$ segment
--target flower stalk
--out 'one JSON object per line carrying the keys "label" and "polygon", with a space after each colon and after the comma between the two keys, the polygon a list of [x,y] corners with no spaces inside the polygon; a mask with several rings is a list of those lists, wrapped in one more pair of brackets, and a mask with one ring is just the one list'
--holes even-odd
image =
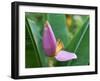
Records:
{"label": "flower stalk", "polygon": [[52,57],[48,57],[48,65],[49,67],[53,67],[54,65],[54,58]]}

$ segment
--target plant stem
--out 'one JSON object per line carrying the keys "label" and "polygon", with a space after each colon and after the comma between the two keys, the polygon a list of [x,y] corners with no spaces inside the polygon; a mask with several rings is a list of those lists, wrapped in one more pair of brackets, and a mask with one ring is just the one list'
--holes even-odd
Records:
{"label": "plant stem", "polygon": [[53,67],[54,65],[54,58],[52,57],[48,57],[48,65],[49,67]]}

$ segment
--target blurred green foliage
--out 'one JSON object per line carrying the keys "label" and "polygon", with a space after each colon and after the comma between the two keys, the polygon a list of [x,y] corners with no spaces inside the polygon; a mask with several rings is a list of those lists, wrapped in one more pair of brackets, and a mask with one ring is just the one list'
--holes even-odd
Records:
{"label": "blurred green foliage", "polygon": [[52,27],[54,33],[57,40],[59,39],[63,42],[64,46],[64,50],[71,52],[75,52],[77,55],[78,59],[65,62],[59,62],[54,59],[53,58],[54,63],[54,67],[59,66],[69,66],[84,65],[88,65],[89,63],[89,16],[87,15],[79,15],[61,14],[41,13],[37,13],[27,12],[25,14],[25,67],[27,68],[44,67],[48,67],[48,58],[45,53],[43,49],[42,42],[43,30],[45,21],[48,20]]}

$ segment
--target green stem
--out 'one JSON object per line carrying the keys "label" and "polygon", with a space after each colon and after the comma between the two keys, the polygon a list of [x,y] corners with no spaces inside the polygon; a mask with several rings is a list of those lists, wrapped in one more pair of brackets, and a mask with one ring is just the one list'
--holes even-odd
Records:
{"label": "green stem", "polygon": [[48,57],[48,65],[49,67],[53,67],[54,65],[54,58],[52,57]]}

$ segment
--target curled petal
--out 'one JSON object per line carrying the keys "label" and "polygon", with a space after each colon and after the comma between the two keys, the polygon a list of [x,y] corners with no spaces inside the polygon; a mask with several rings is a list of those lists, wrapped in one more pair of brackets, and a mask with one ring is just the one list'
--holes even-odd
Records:
{"label": "curled petal", "polygon": [[47,56],[54,56],[55,55],[56,47],[56,39],[54,35],[53,31],[48,21],[47,20],[44,26],[43,39],[43,46],[45,53],[46,51]]}
{"label": "curled petal", "polygon": [[57,61],[68,61],[73,59],[77,59],[77,57],[75,53],[73,53],[65,51],[61,50],[63,51],[58,52],[58,53],[55,57]]}

